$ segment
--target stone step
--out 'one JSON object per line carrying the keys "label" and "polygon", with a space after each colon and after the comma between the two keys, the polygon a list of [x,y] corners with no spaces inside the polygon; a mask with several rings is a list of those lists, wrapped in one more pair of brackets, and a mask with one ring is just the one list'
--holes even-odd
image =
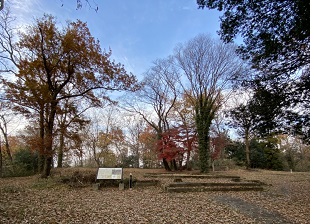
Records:
{"label": "stone step", "polygon": [[232,179],[240,179],[240,177],[239,176],[227,175],[207,175],[191,174],[193,175],[185,174],[178,174],[160,173],[147,173],[143,175],[145,176],[143,177],[147,177],[164,178],[188,178],[205,179],[223,178]]}
{"label": "stone step", "polygon": [[229,187],[250,186],[252,187],[257,186],[261,186],[261,184],[260,183],[252,182],[245,182],[227,183],[222,183],[218,182],[212,183],[208,183],[200,182],[202,183],[196,182],[195,183],[189,182],[176,182],[168,185],[168,187],[205,187],[212,187],[216,186]]}
{"label": "stone step", "polygon": [[210,187],[166,187],[165,190],[167,192],[183,193],[186,192],[199,192],[218,191],[262,191],[265,189],[261,186],[239,186],[235,187],[227,186],[214,186]]}
{"label": "stone step", "polygon": [[262,183],[252,182],[230,183],[198,183],[179,182],[175,183],[172,183],[166,186],[165,187],[165,191],[168,192],[195,192],[214,191],[262,191],[265,189],[261,186],[263,185]]}
{"label": "stone step", "polygon": [[154,186],[158,186],[160,183],[160,181],[158,180],[137,180],[135,183],[135,187],[141,187]]}

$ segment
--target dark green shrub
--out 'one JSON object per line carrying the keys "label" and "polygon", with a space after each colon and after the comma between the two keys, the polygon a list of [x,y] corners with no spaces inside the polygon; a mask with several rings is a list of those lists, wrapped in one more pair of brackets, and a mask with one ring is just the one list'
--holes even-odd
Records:
{"label": "dark green shrub", "polygon": [[[274,170],[283,170],[284,166],[283,165],[283,156],[278,148],[276,143],[277,143],[275,138],[268,138],[266,139],[252,139],[250,142],[250,158],[251,168],[271,169]],[[246,158],[245,153],[245,145],[241,142],[234,142],[226,147],[225,151],[228,156],[228,158],[233,159],[236,163],[236,165],[243,166],[245,165]]]}
{"label": "dark green shrub", "polygon": [[34,152],[27,148],[22,148],[14,154],[13,159],[14,168],[13,171],[12,175],[15,176],[23,176],[32,175],[36,173],[38,169],[38,158],[37,153]]}

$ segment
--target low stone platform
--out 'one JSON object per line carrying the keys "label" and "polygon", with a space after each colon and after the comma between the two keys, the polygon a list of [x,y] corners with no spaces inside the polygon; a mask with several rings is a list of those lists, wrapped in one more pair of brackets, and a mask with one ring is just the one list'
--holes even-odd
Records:
{"label": "low stone platform", "polygon": [[[237,176],[217,174],[195,174],[161,173],[147,173],[143,175],[146,178],[151,178],[163,180],[164,184],[161,184],[165,192],[193,192],[216,191],[263,191],[266,184],[258,180],[244,180]],[[169,182],[169,180],[173,179],[173,182]]]}
{"label": "low stone platform", "polygon": [[221,183],[215,183],[199,182],[195,183],[183,182],[175,182],[177,183],[172,183],[166,186],[165,186],[164,190],[167,192],[194,192],[215,191],[263,191],[264,189],[261,183],[253,182]]}
{"label": "low stone platform", "polygon": [[135,187],[141,187],[154,186],[158,186],[160,183],[160,181],[158,180],[139,180],[135,182]]}
{"label": "low stone platform", "polygon": [[223,175],[213,175],[207,174],[209,175],[191,174],[180,174],[162,173],[148,173],[144,174],[144,177],[164,178],[189,178],[206,179],[221,178],[236,179],[240,179],[240,177],[239,176]]}

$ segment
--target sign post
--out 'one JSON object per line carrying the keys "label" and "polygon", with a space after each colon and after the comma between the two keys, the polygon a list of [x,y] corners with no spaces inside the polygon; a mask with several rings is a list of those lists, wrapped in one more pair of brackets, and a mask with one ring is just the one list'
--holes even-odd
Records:
{"label": "sign post", "polygon": [[130,173],[129,182],[129,189],[132,190],[132,173]]}

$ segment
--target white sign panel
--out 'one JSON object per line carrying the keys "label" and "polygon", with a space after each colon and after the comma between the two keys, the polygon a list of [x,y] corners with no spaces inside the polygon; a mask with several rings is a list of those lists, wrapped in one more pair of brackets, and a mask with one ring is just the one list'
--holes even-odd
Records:
{"label": "white sign panel", "polygon": [[123,172],[123,168],[99,168],[98,171],[97,175],[97,179],[122,179]]}

